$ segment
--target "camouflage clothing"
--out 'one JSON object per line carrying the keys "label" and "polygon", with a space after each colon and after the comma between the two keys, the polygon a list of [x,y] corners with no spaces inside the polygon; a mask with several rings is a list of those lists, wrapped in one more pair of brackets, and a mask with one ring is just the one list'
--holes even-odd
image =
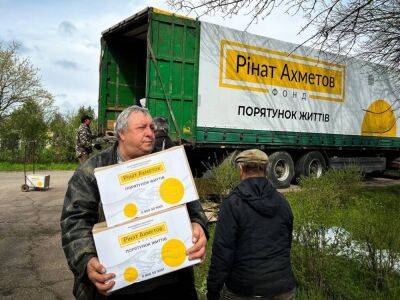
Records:
{"label": "camouflage clothing", "polygon": [[89,125],[82,123],[79,127],[77,131],[76,138],[76,154],[79,159],[82,156],[87,156],[93,151],[92,148],[92,142],[93,136],[91,131]]}
{"label": "camouflage clothing", "polygon": [[[111,165],[117,163],[117,143],[100,153],[92,157],[84,164],[79,166],[69,181],[60,222],[62,234],[62,244],[67,260],[69,266],[75,277],[73,293],[77,299],[103,299],[94,286],[88,279],[86,271],[86,265],[90,258],[97,256],[94,241],[92,235],[92,229],[95,224],[105,220],[100,200],[99,192],[94,174],[94,168]],[[113,295],[143,293],[164,285],[182,282],[186,278],[193,277],[193,272],[192,268],[187,268],[136,284],[114,292]],[[206,233],[206,217],[198,200],[187,204],[189,215],[192,222],[200,223]]]}

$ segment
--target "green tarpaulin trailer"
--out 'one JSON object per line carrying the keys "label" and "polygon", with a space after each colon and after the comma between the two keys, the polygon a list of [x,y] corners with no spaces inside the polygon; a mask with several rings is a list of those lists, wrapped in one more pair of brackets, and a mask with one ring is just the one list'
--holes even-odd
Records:
{"label": "green tarpaulin trailer", "polygon": [[339,168],[349,164],[357,164],[366,172],[386,170],[400,154],[400,129],[398,123],[400,104],[389,77],[378,72],[376,67],[353,59],[340,58],[305,47],[204,22],[152,8],[148,8],[104,31],[101,40],[100,79],[98,120],[100,130],[104,133],[112,131],[117,116],[127,106],[140,104],[141,99],[146,98],[146,105],[153,117],[162,116],[169,120],[171,137],[186,146],[192,166],[198,166],[199,162],[207,157],[237,149],[260,148],[270,155],[269,175],[278,187],[288,186],[291,180],[296,176],[313,174],[319,176],[325,167]]}

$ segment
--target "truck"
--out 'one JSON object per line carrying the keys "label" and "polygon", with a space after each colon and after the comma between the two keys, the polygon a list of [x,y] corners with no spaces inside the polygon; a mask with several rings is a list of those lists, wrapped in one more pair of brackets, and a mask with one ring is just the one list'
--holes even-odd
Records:
{"label": "truck", "polygon": [[269,155],[268,176],[278,188],[286,187],[296,178],[303,176],[320,176],[326,168],[341,168],[347,165],[357,165],[365,172],[383,172],[391,166],[399,166],[395,162],[400,155],[399,100],[395,91],[395,83],[391,77],[379,71],[377,66],[344,56],[340,57],[310,48],[201,21],[150,7],[139,12],[102,32],[101,43],[98,119],[99,130],[105,134],[112,132],[116,118],[123,109],[132,105],[145,105],[153,117],[163,116],[169,121],[171,139],[185,146],[192,167],[198,171],[205,160],[241,149],[259,148]]}

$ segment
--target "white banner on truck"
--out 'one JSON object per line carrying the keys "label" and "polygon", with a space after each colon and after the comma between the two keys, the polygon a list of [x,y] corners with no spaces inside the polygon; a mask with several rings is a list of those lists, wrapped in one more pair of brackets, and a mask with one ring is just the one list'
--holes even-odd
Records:
{"label": "white banner on truck", "polygon": [[396,122],[399,116],[398,103],[388,80],[380,79],[373,68],[362,66],[360,62],[340,63],[305,47],[296,49],[296,45],[203,22],[201,26],[198,111],[197,126],[251,130],[285,131],[393,137],[400,136],[400,129]]}

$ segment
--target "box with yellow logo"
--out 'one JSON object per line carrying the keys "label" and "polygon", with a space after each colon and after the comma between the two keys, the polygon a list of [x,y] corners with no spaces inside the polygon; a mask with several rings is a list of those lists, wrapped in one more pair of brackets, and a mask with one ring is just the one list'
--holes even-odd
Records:
{"label": "box with yellow logo", "polygon": [[50,180],[50,175],[49,175],[30,174],[26,176],[26,181],[27,185],[31,188],[47,189],[49,188]]}
{"label": "box with yellow logo", "polygon": [[96,177],[107,225],[112,226],[125,222],[134,218],[146,215],[198,199],[198,194],[186,156],[183,145],[145,156],[116,165],[95,169],[95,177]]}
{"label": "box with yellow logo", "polygon": [[189,261],[185,251],[193,245],[191,224],[185,204],[149,216],[136,219],[123,224],[112,227],[106,227],[105,222],[96,224],[93,229],[93,235],[99,260],[106,269],[106,273],[115,273],[115,284],[112,291],[122,288],[128,285],[149,279],[199,263],[199,259]]}

